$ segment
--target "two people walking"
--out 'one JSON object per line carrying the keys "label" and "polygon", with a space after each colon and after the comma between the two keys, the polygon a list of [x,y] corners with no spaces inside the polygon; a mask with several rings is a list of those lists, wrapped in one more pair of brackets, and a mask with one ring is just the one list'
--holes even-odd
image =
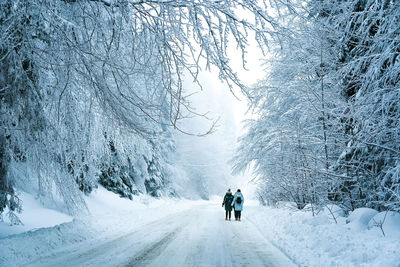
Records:
{"label": "two people walking", "polygon": [[223,208],[225,205],[225,213],[226,215],[225,220],[231,220],[231,213],[233,208],[234,212],[235,220],[240,221],[241,219],[241,212],[243,209],[243,205],[244,199],[240,189],[238,189],[234,195],[232,194],[231,189],[228,189],[227,193],[225,194],[222,206]]}

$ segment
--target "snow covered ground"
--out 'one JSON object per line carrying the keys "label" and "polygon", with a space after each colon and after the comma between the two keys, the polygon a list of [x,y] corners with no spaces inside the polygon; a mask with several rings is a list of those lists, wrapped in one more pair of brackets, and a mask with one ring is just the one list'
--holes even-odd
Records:
{"label": "snow covered ground", "polygon": [[375,226],[373,222],[381,219],[382,213],[365,220],[368,216],[369,210],[359,212],[364,216],[358,216],[351,222],[345,217],[338,216],[336,225],[330,213],[325,211],[313,217],[311,211],[301,211],[283,207],[279,208],[263,207],[255,209],[250,207],[246,213],[246,218],[258,228],[268,240],[290,256],[298,265],[307,266],[400,266],[400,214],[393,216],[388,215],[383,226],[386,236],[383,235],[379,227]]}
{"label": "snow covered ground", "polygon": [[65,222],[72,221],[72,217],[60,212],[53,209],[46,208],[42,206],[40,202],[31,195],[24,192],[19,196],[23,203],[23,212],[17,215],[24,225],[18,225],[10,226],[10,222],[7,215],[8,210],[5,211],[3,217],[3,221],[0,220],[0,239],[10,235],[17,234],[29,231],[33,231],[37,229],[47,227],[51,227]]}
{"label": "snow covered ground", "polygon": [[[279,208],[261,207],[255,202],[246,201],[242,222],[225,221],[220,198],[209,201],[165,200],[156,200],[142,196],[132,201],[120,198],[114,194],[100,188],[87,199],[90,215],[71,221],[69,216],[64,217],[64,223],[52,227],[48,224],[37,230],[6,236],[5,231],[7,227],[3,224],[1,229],[3,238],[0,239],[0,266],[95,266],[100,264],[104,266],[295,266],[399,266],[400,260],[400,229],[396,215],[386,218],[389,227],[384,228],[386,236],[384,237],[380,228],[369,224],[374,217],[377,221],[380,215],[367,210],[358,212],[347,218],[350,223],[346,224],[346,217],[338,217],[336,225],[327,212],[322,212],[313,217],[311,212],[296,211],[283,207]],[[53,217],[42,217],[42,222],[46,223],[60,216],[53,214]],[[31,224],[28,216],[26,218],[25,227]],[[28,202],[36,203],[33,199],[26,198]]]}

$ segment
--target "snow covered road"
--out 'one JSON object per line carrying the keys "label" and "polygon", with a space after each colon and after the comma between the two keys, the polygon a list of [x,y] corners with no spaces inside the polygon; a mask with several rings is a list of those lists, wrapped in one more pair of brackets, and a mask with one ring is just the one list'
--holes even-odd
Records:
{"label": "snow covered road", "polygon": [[138,227],[132,231],[116,236],[96,240],[89,245],[83,244],[56,251],[45,257],[41,257],[30,262],[25,266],[157,266],[294,266],[293,262],[280,251],[265,239],[254,224],[246,218],[245,210],[241,222],[224,220],[224,210],[217,204],[212,202],[193,207],[182,211],[176,212]]}

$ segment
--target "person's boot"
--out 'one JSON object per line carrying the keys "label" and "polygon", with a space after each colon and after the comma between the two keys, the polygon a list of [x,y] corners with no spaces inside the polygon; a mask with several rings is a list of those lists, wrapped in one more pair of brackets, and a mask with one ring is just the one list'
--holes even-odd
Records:
{"label": "person's boot", "polygon": [[226,217],[225,220],[228,220]]}

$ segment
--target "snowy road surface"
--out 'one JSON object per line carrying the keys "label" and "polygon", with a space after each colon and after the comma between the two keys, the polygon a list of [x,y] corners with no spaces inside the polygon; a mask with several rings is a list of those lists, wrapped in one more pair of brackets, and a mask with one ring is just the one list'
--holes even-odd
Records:
{"label": "snowy road surface", "polygon": [[100,239],[89,246],[87,245],[76,246],[58,250],[44,257],[32,261],[26,266],[163,266],[295,266],[293,262],[278,249],[266,240],[251,220],[246,218],[246,211],[243,212],[242,222],[224,221],[224,212],[218,204],[210,203],[175,213],[161,219],[156,220],[141,226],[130,232],[119,236],[110,237],[106,239]]}

